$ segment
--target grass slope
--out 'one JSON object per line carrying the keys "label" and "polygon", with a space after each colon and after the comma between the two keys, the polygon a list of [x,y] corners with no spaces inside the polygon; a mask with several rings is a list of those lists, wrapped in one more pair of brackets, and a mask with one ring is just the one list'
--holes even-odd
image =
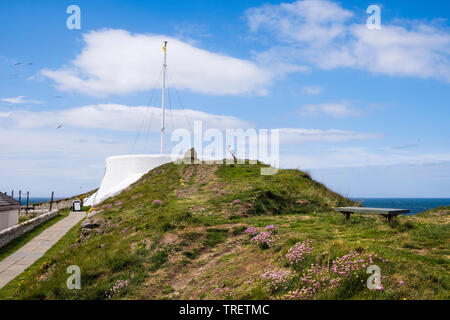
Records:
{"label": "grass slope", "polygon": [[[449,299],[449,208],[442,208],[412,217],[400,217],[389,224],[381,217],[354,215],[350,224],[346,223],[342,215],[331,212],[331,207],[355,204],[311,179],[307,174],[297,170],[281,170],[275,176],[260,176],[260,165],[175,165],[171,163],[155,169],[119,195],[102,203],[92,221],[100,226],[85,237],[80,237],[80,225],[76,226],[41,259],[0,291],[0,299],[234,299],[305,298],[305,292],[311,292],[311,283],[323,285],[307,298],[314,299]],[[341,279],[331,271],[350,251],[364,259],[377,254],[387,261],[378,263],[381,268],[383,290],[369,290],[364,285],[367,275],[363,269],[354,270],[347,279]],[[248,227],[255,227],[262,233],[267,225],[275,225],[279,228],[271,236],[274,240],[273,245],[265,249],[255,244],[245,232]],[[82,290],[68,290],[66,268],[71,265],[79,265],[82,273]],[[289,264],[286,255],[294,245],[310,239],[311,250],[303,255],[298,263]],[[273,271],[266,280],[261,280],[261,275],[267,271]]]}

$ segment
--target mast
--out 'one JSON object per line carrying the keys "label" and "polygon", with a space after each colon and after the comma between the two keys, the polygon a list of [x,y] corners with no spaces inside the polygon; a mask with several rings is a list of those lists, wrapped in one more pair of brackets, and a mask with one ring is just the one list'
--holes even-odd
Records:
{"label": "mast", "polygon": [[167,40],[166,42],[165,40],[163,49],[164,53],[163,75],[162,94],[162,107],[161,128],[161,155],[164,154],[164,141],[165,121],[165,104],[166,96],[165,98],[166,90],[166,78],[167,58]]}

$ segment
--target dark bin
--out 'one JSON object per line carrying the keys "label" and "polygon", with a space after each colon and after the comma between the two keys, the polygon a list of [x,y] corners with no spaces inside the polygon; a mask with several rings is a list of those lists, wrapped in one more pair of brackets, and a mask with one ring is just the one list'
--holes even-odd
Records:
{"label": "dark bin", "polygon": [[73,212],[81,212],[82,210],[82,204],[80,200],[76,200],[74,201],[73,202]]}

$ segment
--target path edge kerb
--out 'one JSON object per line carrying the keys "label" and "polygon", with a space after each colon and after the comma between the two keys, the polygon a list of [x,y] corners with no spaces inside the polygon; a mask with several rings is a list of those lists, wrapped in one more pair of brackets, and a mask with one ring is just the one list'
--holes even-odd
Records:
{"label": "path edge kerb", "polygon": [[0,232],[0,248],[6,245],[13,240],[32,230],[36,227],[45,222],[59,215],[59,211],[60,210],[56,209],[51,211],[29,220],[1,231]]}

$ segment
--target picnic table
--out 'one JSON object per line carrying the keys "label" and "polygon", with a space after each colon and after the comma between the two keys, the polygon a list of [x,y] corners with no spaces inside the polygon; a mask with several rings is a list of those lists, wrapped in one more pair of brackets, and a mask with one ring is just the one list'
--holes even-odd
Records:
{"label": "picnic table", "polygon": [[346,217],[346,221],[350,221],[351,214],[360,213],[358,214],[363,214],[380,215],[385,217],[390,221],[395,217],[401,214],[405,214],[410,212],[410,210],[406,209],[402,209],[380,208],[376,208],[354,207],[338,207],[333,209],[334,211],[343,213]]}

